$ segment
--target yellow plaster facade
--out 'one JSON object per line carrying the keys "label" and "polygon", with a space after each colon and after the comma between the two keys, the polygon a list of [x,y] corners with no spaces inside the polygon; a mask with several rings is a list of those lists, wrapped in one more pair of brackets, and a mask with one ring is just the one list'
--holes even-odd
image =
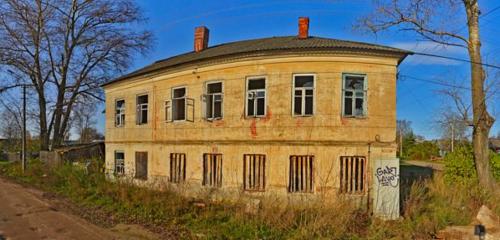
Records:
{"label": "yellow plaster facade", "polygon": [[[115,152],[121,150],[124,154],[126,175],[133,176],[135,171],[135,152],[148,152],[147,179],[143,184],[147,185],[159,179],[169,180],[170,153],[184,153],[186,157],[186,179],[183,185],[193,189],[203,189],[203,153],[222,153],[222,191],[243,191],[243,154],[262,154],[266,155],[265,176],[265,193],[293,195],[288,189],[290,173],[290,155],[314,155],[313,190],[310,194],[329,193],[336,194],[340,192],[340,156],[362,156],[367,158],[365,186],[361,195],[369,195],[372,174],[371,159],[396,157],[396,76],[399,57],[353,53],[306,53],[301,54],[276,54],[269,56],[242,58],[182,67],[154,73],[110,84],[104,87],[106,98],[106,169],[111,174],[115,167]],[[342,87],[343,75],[352,73],[366,75],[366,116],[361,118],[348,118],[342,116]],[[315,78],[314,99],[314,115],[305,117],[292,116],[293,74],[313,74]],[[266,80],[266,116],[261,118],[245,117],[246,79],[252,76],[264,76]],[[166,121],[165,101],[171,100],[172,88],[186,86],[188,98],[194,99],[194,121]],[[221,81],[223,85],[223,120],[206,121],[202,116],[201,97],[204,93],[205,82]],[[147,124],[136,125],[136,96],[148,93],[149,99]],[[115,105],[117,100],[125,100],[125,125],[120,127],[115,127]]]}

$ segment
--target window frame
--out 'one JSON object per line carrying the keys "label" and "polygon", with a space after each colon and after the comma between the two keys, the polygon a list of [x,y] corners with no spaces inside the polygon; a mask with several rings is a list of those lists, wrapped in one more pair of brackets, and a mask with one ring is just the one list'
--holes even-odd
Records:
{"label": "window frame", "polygon": [[[344,118],[357,118],[361,119],[369,117],[368,116],[368,79],[367,74],[359,73],[342,73],[342,78],[341,89],[342,93],[341,106],[341,116]],[[363,114],[361,115],[355,115],[355,114],[350,115],[346,115],[345,112],[345,99],[346,87],[345,89],[346,78],[350,76],[355,77],[363,77],[363,97]],[[351,100],[353,101],[352,106],[352,112],[354,113],[355,111],[355,104],[356,96],[355,96],[358,91],[353,91],[353,96]]]}
{"label": "window frame", "polygon": [[[367,193],[369,184],[368,183],[368,157],[359,155],[346,156],[344,155],[339,157],[339,193],[347,195],[363,195]],[[362,172],[362,176],[358,179],[351,180],[353,171],[355,171],[360,161],[362,162],[361,167],[357,168]],[[348,165],[343,162],[347,162],[347,159],[351,159],[350,162],[357,158],[358,162],[352,166],[350,178],[349,177],[349,169]],[[354,188],[351,183],[351,186],[346,182],[355,182],[361,178],[362,183],[359,188],[362,188],[357,190],[356,186],[359,186],[357,183]],[[348,172],[344,172],[345,169]],[[360,175],[358,172],[358,176]],[[351,187],[351,189],[348,188]]]}
{"label": "window frame", "polygon": [[[186,153],[177,153],[172,152],[169,156],[169,182],[172,183],[177,184],[184,183],[186,180],[186,165],[187,160]],[[178,172],[179,176],[176,176]],[[175,173],[175,176],[172,175]]]}
{"label": "window frame", "polygon": [[[213,81],[208,81],[204,83],[204,89],[203,98],[202,104],[204,104],[203,109],[203,118],[208,121],[212,121],[221,120],[224,118],[224,84],[222,80],[211,80]],[[210,96],[214,96],[216,95],[220,95],[221,97],[221,117],[217,117],[219,118],[214,117],[214,101],[213,100],[211,108],[212,108],[212,117],[208,117],[208,97]],[[218,94],[209,94],[208,91],[208,85],[212,84],[216,84],[218,83],[222,84],[221,85],[221,92]]]}
{"label": "window frame", "polygon": [[[126,110],[126,100],[123,98],[119,98],[115,99],[115,127],[119,128],[125,126]],[[117,113],[118,109],[117,106],[119,101],[123,101],[123,107],[119,110],[124,110],[119,113]],[[119,125],[117,122],[118,117],[119,115],[121,120],[121,116],[123,116],[123,121],[120,120],[120,123]]]}
{"label": "window frame", "polygon": [[[210,188],[221,188],[223,181],[223,153],[204,153],[202,156],[202,186]],[[215,169],[215,173],[209,174],[214,169],[212,161],[216,163]],[[207,167],[211,167],[208,170]],[[212,175],[216,175],[213,178]],[[220,158],[220,164],[219,160]]]}
{"label": "window frame", "polygon": [[[186,85],[182,85],[180,86],[172,87],[171,90],[171,121],[174,122],[183,122],[187,121],[187,110],[188,89]],[[176,100],[177,99],[184,99],[184,119],[180,119],[176,120],[174,118],[174,100]],[[183,88],[185,89],[185,93],[183,98],[175,98],[174,95],[174,91],[178,89],[182,89]]]}
{"label": "window frame", "polygon": [[[243,154],[243,190],[249,192],[266,192],[266,176],[267,178],[266,171],[266,158],[267,158],[266,154]],[[255,172],[257,170],[262,175],[253,174],[254,178],[253,177],[254,182],[257,181],[259,187],[250,187],[247,181],[251,181],[247,177],[252,173],[251,169]],[[256,166],[256,162],[262,162],[262,167],[255,168],[255,165],[252,169],[246,167],[251,165],[252,161]],[[259,171],[262,170],[262,172]]]}
{"label": "window frame", "polygon": [[[145,125],[149,124],[150,117],[148,116],[150,115],[149,106],[150,102],[149,93],[142,93],[136,95],[136,125]],[[144,124],[142,117],[142,113],[142,112],[144,109],[142,107],[144,105],[146,105],[147,116],[147,120]],[[147,96],[148,102],[147,104],[141,104],[138,103],[139,97],[143,97],[141,96]],[[141,106],[141,107],[140,110],[139,111],[139,106]],[[141,113],[141,114],[139,114],[137,113]],[[140,118],[140,122],[139,120]]]}
{"label": "window frame", "polygon": [[[267,111],[268,91],[268,77],[265,75],[261,75],[257,76],[250,76],[246,77],[245,94],[245,117],[248,118],[265,118],[267,115]],[[248,99],[249,91],[248,87],[251,80],[257,80],[260,79],[264,79],[265,83],[265,88],[263,89],[264,93],[264,115],[257,115],[257,112],[255,106],[257,105],[254,105],[254,115],[248,115]],[[255,92],[257,90],[250,90]]]}
{"label": "window frame", "polygon": [[[122,150],[115,150],[114,153],[114,166],[113,173],[118,176],[122,176],[125,175],[125,152]],[[117,154],[119,153],[123,154],[123,159],[121,159],[122,163],[122,172],[120,173],[117,171],[118,167],[117,161],[118,163]]]}
{"label": "window frame", "polygon": [[[316,166],[315,159],[316,159],[315,155],[311,154],[307,154],[305,155],[289,155],[288,178],[287,192],[291,194],[311,194],[315,192],[315,182]],[[301,158],[306,158],[306,164],[311,162],[311,168],[309,174],[310,179],[309,180],[310,184],[309,188],[310,188],[308,192],[307,190],[308,188],[306,183],[306,186],[302,189],[295,189],[295,188],[292,184],[296,183],[293,179],[298,177],[296,175],[292,175],[292,161],[298,161]],[[306,178],[304,178],[307,179],[307,171],[308,170],[304,171],[300,170],[301,174],[306,172]],[[298,165],[300,164],[294,162],[295,164],[293,165]],[[294,157],[296,158],[293,160],[291,159]],[[306,180],[306,181],[307,184],[308,181]]]}
{"label": "window frame", "polygon": [[[311,117],[315,115],[316,113],[316,84],[317,74],[313,73],[299,73],[295,74],[292,74],[292,97],[291,101],[292,103],[292,107],[291,111],[293,117]],[[302,103],[302,113],[300,114],[296,114],[295,111],[295,89],[296,91],[295,82],[295,77],[298,76],[313,76],[313,88],[312,86],[313,93],[312,98],[313,96],[313,105],[312,114],[305,114],[305,90],[312,90],[308,87],[299,87],[303,92],[304,94],[302,98],[301,105]]]}

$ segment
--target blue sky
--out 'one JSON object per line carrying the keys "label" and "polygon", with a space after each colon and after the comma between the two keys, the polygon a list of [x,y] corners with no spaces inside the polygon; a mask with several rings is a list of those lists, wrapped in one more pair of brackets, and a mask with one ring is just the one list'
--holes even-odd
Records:
{"label": "blue sky", "polygon": [[[420,41],[412,34],[394,31],[376,35],[353,31],[353,26],[358,18],[371,12],[373,8],[370,0],[326,0],[290,1],[256,0],[251,1],[235,0],[200,1],[178,0],[161,1],[157,0],[141,0],[137,2],[142,8],[149,21],[143,27],[153,31],[156,39],[153,50],[146,56],[136,56],[132,70],[151,63],[157,60],[186,52],[192,51],[194,27],[204,25],[210,29],[210,45],[240,40],[274,36],[295,35],[297,31],[297,20],[299,16],[310,16],[310,35],[367,42],[392,46],[417,51],[463,58],[467,57],[465,50],[458,48],[447,48],[428,42]],[[428,81],[442,82],[469,87],[468,64],[447,60],[415,56],[410,56],[400,66],[400,74],[410,77],[401,77],[398,83],[397,108],[398,119],[410,120],[416,133],[429,139],[439,137],[439,132],[433,125],[444,105],[450,102],[437,92],[445,87]],[[481,19],[481,32],[483,39],[483,54],[491,64],[500,65],[496,57],[500,52],[499,29],[495,27],[500,25],[500,9]],[[491,0],[487,1],[483,0],[480,3],[483,14],[499,6],[500,2]],[[500,108],[492,105],[500,100],[500,93],[489,99],[493,114],[500,122]],[[100,115],[98,123],[99,131],[104,131],[104,117]],[[498,122],[491,132],[496,135],[500,130]]]}

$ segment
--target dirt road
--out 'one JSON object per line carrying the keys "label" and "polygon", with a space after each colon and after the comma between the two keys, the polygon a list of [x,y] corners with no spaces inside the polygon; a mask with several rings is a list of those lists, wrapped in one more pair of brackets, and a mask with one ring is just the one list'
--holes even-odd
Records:
{"label": "dirt road", "polygon": [[135,232],[127,233],[131,228],[120,228],[125,231],[105,229],[92,224],[74,215],[58,210],[56,206],[51,206],[50,202],[42,198],[42,192],[24,187],[10,182],[4,179],[0,178],[0,239],[10,239],[14,240],[21,239],[76,239],[94,240],[111,239],[151,239],[155,236]]}

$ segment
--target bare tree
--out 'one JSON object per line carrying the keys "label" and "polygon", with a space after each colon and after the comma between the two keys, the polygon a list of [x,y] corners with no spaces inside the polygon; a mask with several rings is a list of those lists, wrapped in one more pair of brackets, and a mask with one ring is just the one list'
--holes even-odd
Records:
{"label": "bare tree", "polygon": [[38,104],[38,120],[41,144],[41,149],[48,149],[51,138],[53,147],[60,145],[66,133],[75,103],[80,96],[87,96],[102,100],[102,93],[99,89],[100,84],[104,83],[128,68],[134,53],[144,53],[150,47],[152,36],[150,32],[141,30],[139,25],[144,19],[135,1],[131,0],[1,0],[0,5],[0,64],[3,70],[2,74],[13,79],[3,88],[9,88],[29,83],[35,91]]}
{"label": "bare tree", "polygon": [[[480,184],[489,189],[494,189],[495,181],[490,170],[489,159],[488,139],[490,130],[495,120],[488,112],[486,103],[485,76],[481,54],[481,40],[479,30],[479,24],[480,10],[478,0],[373,0],[377,8],[374,13],[361,19],[361,25],[375,33],[395,27],[401,30],[415,33],[426,40],[449,46],[456,46],[465,48],[469,53],[471,76],[472,118],[470,122],[473,127],[473,140],[474,158]],[[468,34],[461,34],[461,31],[467,29]],[[460,18],[463,14],[464,12],[466,17]]]}
{"label": "bare tree", "polygon": [[75,109],[73,115],[73,125],[75,129],[79,135],[80,141],[81,143],[85,143],[91,141],[93,135],[89,129],[93,129],[96,123],[95,117],[97,110],[94,104],[92,104],[92,99],[88,99],[87,101],[80,101],[77,105],[76,103]]}

